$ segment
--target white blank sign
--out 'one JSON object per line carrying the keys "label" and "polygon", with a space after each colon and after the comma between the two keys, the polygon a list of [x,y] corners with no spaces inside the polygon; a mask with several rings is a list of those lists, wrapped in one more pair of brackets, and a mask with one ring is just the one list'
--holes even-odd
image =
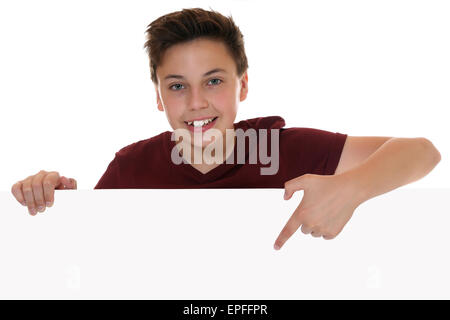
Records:
{"label": "white blank sign", "polygon": [[0,218],[0,298],[5,299],[321,299],[357,299],[426,298],[449,299],[450,267],[448,248],[450,237],[448,230],[450,189],[411,189],[401,188],[367,201],[358,207],[341,233],[332,241],[305,235],[299,229],[279,252],[273,249],[274,241],[303,196],[303,191],[298,192],[288,201],[283,199],[284,189],[236,189],[56,190],[54,207],[30,217],[26,208],[20,205],[9,192],[0,192],[3,209]]}

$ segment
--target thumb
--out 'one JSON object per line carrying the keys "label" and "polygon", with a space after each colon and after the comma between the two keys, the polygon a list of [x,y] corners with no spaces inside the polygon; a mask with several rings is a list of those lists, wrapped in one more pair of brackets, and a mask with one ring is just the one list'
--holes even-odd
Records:
{"label": "thumb", "polygon": [[71,189],[77,189],[77,183],[75,179],[71,178],[70,177],[71,185]]}
{"label": "thumb", "polygon": [[284,198],[285,200],[289,200],[295,192],[300,190],[304,190],[306,186],[305,182],[307,175],[305,175],[307,174],[303,175],[285,182],[285,189]]}
{"label": "thumb", "polygon": [[289,200],[295,192],[297,190],[290,189],[286,189],[285,187],[284,200]]}
{"label": "thumb", "polygon": [[64,189],[76,189],[76,183],[75,179],[71,178],[68,178],[64,176],[61,176],[60,181],[61,182],[59,187],[63,188]]}
{"label": "thumb", "polygon": [[285,186],[284,199],[284,200],[288,200],[292,195],[292,193],[287,190]]}

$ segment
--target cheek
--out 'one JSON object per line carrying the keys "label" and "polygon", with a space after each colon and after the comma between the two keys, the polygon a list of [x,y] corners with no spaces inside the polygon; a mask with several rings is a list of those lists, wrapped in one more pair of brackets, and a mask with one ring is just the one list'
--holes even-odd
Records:
{"label": "cheek", "polygon": [[236,108],[236,96],[234,91],[232,90],[223,90],[215,95],[214,100],[215,105],[217,109],[219,109],[221,113],[225,114],[224,115],[228,114],[233,113]]}
{"label": "cheek", "polygon": [[171,126],[172,127],[179,127],[182,115],[181,108],[177,107],[177,105],[175,104],[171,104],[167,103],[165,106],[165,111],[167,119]]}

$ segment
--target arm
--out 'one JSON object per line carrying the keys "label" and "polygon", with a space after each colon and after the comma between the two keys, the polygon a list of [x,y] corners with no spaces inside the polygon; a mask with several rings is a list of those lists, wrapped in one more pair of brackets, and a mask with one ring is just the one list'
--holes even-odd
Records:
{"label": "arm", "polygon": [[[300,226],[303,233],[326,239],[333,239],[340,233],[353,214],[354,210],[362,203],[376,196],[417,180],[429,173],[439,162],[441,157],[439,152],[429,140],[422,138],[390,138],[372,153],[370,149],[376,145],[370,137],[362,139],[367,143],[354,143],[357,139],[351,139],[341,158],[338,173],[334,175],[326,175],[306,174],[290,180],[285,183],[285,199],[289,200],[296,191],[304,190],[304,195],[301,202],[281,232],[274,244],[275,249],[280,249],[284,244]],[[370,156],[361,160],[369,152]]]}
{"label": "arm", "polygon": [[387,141],[364,161],[360,164],[353,168],[340,174],[349,184],[353,185],[354,191],[359,203],[364,202],[372,198],[393,190],[399,187],[418,180],[426,175],[439,163],[441,156],[439,152],[430,141],[424,138],[392,138]]}

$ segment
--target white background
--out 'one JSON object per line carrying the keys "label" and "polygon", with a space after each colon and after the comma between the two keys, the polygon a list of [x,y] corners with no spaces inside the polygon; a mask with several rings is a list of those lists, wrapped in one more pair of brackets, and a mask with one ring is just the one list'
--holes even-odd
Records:
{"label": "white background", "polygon": [[450,106],[450,18],[450,3],[446,1],[169,1],[19,1],[0,1],[0,132],[2,153],[0,171],[0,190],[9,191],[14,183],[42,169],[77,179],[79,189],[92,190],[116,152],[122,147],[171,129],[163,112],[157,111],[156,98],[144,49],[145,29],[150,22],[162,15],[189,7],[211,8],[232,17],[243,33],[249,62],[249,95],[241,105],[236,121],[260,116],[281,115],[286,121],[286,127],[308,127],[360,136],[427,137],[443,155],[440,164],[425,178],[405,187],[445,187],[450,173],[446,160],[449,149],[447,111]]}

